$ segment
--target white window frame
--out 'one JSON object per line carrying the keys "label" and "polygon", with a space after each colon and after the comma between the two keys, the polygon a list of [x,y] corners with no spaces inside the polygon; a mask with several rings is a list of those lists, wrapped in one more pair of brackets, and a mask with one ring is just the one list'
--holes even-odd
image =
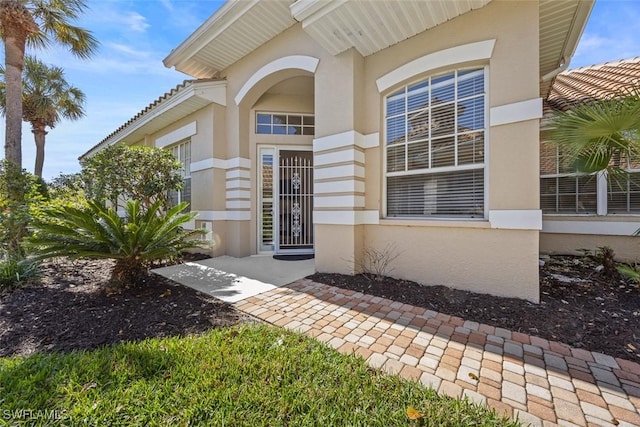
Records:
{"label": "white window frame", "polygon": [[[191,181],[191,140],[192,139],[188,138],[166,147],[166,149],[171,151],[174,156],[183,166],[183,170],[180,171],[183,179],[183,185],[185,185],[185,181],[187,180]],[[178,199],[176,205],[184,201],[184,188],[181,190],[176,190]],[[185,155],[185,159],[180,158],[180,146],[184,146],[188,148],[188,159]],[[189,206],[187,207],[187,211],[191,211],[191,200],[189,200]]]}
{"label": "white window frame", "polygon": [[[315,137],[315,115],[312,113],[298,113],[284,112],[262,111],[255,111],[255,126],[254,131],[256,135],[267,135],[290,136],[306,136]],[[286,127],[293,126],[300,127],[302,133],[298,134],[281,133],[283,134],[274,133],[273,130],[274,125],[273,118],[269,124],[263,124],[259,123],[258,118],[259,115],[282,116],[286,116],[287,123],[283,125],[279,124],[277,125]],[[258,132],[258,126],[270,126],[272,132],[268,133],[262,133]],[[300,125],[294,124],[289,125],[289,117],[300,117]],[[304,117],[309,117],[313,118],[314,125],[304,125]],[[304,129],[312,129],[312,133],[304,133]]]}
{"label": "white window frame", "polygon": [[[477,65],[475,66],[463,66],[457,67],[453,66],[444,71],[422,76],[392,87],[382,96],[383,109],[382,120],[383,134],[382,138],[383,150],[382,160],[383,164],[383,183],[382,187],[383,195],[383,218],[391,220],[407,220],[454,221],[486,221],[489,216],[489,171],[487,165],[489,165],[490,117],[489,96],[490,92],[489,65]],[[454,166],[413,170],[400,172],[388,172],[388,145],[386,140],[387,134],[387,98],[402,88],[406,88],[431,78],[436,78],[454,72],[464,71],[482,68],[484,75],[484,160],[481,166],[477,164],[470,165]],[[391,176],[403,176],[433,174],[478,169],[483,169],[483,186],[484,190],[483,199],[483,217],[457,216],[407,216],[397,217],[388,215],[388,190],[387,179]],[[457,153],[458,144],[455,145],[455,152]],[[453,99],[457,101],[457,92]],[[431,147],[431,140],[428,145]]]}
{"label": "white window frame", "polygon": [[[615,212],[609,212],[608,205],[609,193],[610,185],[617,185],[609,182],[607,171],[601,171],[596,173],[592,174],[596,180],[596,212],[556,212],[542,211],[543,215],[548,216],[579,216],[583,217],[596,216],[608,217],[623,216],[640,216],[640,211],[623,213]],[[582,174],[574,172],[559,172],[559,166],[560,156],[556,153],[555,160],[556,173],[548,174],[539,174],[540,181],[546,178],[556,178],[578,176]],[[624,169],[630,173],[640,173],[640,169],[628,167]],[[553,141],[541,141],[541,144],[551,143],[558,145]],[[538,194],[541,201],[542,194]]]}

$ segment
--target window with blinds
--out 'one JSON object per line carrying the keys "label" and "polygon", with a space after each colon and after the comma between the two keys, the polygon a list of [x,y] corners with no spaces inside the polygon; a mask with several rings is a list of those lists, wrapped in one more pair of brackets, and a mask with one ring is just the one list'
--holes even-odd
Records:
{"label": "window with blinds", "polygon": [[540,193],[540,203],[543,213],[588,214],[595,214],[597,210],[597,180],[595,175],[577,175],[573,170],[568,152],[554,142],[546,141],[541,141],[540,148],[540,166],[541,170]]}
{"label": "window with blinds", "polygon": [[[583,214],[587,215],[604,214],[640,214],[640,159],[636,159],[632,156],[624,156],[611,160],[619,167],[627,171],[626,175],[607,176],[605,172],[589,175],[577,174],[572,167],[570,157],[565,149],[552,141],[541,141],[540,148],[540,205],[543,213],[552,214]],[[598,186],[598,174],[606,175],[606,185]]]}
{"label": "window with blinds", "polygon": [[185,202],[189,203],[189,205],[186,209],[186,211],[190,211],[191,199],[191,187],[190,164],[191,164],[190,139],[177,144],[169,148],[176,159],[182,164],[181,173],[183,177],[183,190],[173,190],[168,193],[169,201],[169,205],[174,206],[180,203]]}
{"label": "window with blinds", "polygon": [[458,70],[429,78],[414,84],[406,86],[385,98],[386,192],[387,217],[484,217],[484,173],[486,106],[485,80],[486,73],[484,68]]}

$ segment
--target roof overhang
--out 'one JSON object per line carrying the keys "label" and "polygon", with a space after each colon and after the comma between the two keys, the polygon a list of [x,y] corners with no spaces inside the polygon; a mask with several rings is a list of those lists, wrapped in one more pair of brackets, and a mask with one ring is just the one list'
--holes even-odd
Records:
{"label": "roof overhang", "polygon": [[193,113],[213,103],[226,106],[226,81],[206,79],[208,80],[189,80],[184,82],[152,103],[104,139],[81,156],[80,159],[91,156],[103,148],[117,143],[130,145],[144,140],[145,136],[152,134]]}
{"label": "roof overhang", "polygon": [[348,0],[335,1],[317,0],[299,0],[290,7],[292,14],[296,20],[302,22],[303,29],[326,50],[334,56],[353,47],[365,57],[475,9],[482,8],[492,0],[437,0],[425,2],[415,1],[378,1],[368,2]]}
{"label": "roof overhang", "polygon": [[[472,10],[484,7],[492,0],[379,1],[369,2],[354,0],[234,0],[226,3],[169,55],[164,61],[164,65],[198,78],[212,77],[299,21],[307,33],[330,53],[335,55],[353,47],[365,57]],[[539,0],[540,33],[539,37],[540,95],[546,97],[554,77],[568,67],[593,6],[595,0]]]}
{"label": "roof overhang", "polygon": [[297,23],[289,11],[289,7],[294,0],[243,0],[241,1],[228,1],[165,58],[163,62],[166,67],[173,67],[177,70],[197,78],[210,78],[216,76],[219,71],[226,68],[285,30]]}
{"label": "roof overhang", "polygon": [[540,66],[540,94],[544,99],[548,95],[555,76],[566,69],[569,65],[585,27],[594,4],[594,0],[541,0],[539,4],[540,36],[539,60]]}

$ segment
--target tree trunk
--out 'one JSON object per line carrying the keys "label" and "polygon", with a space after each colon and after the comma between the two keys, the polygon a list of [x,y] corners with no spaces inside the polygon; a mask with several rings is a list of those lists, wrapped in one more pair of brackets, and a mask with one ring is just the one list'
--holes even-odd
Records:
{"label": "tree trunk", "polygon": [[36,154],[35,161],[34,174],[39,177],[42,177],[43,166],[45,154],[45,136],[48,134],[45,130],[45,126],[41,124],[33,124],[32,132],[34,133],[34,138],[36,146]]}
{"label": "tree trunk", "polygon": [[[6,105],[5,111],[6,119],[5,152],[5,159],[22,169],[22,152],[21,148],[22,134],[22,117],[23,113],[22,102],[22,74],[26,41],[29,28],[29,17],[25,16],[25,8],[16,0],[1,0],[0,5],[0,21],[3,27],[4,35],[5,59]],[[25,17],[27,21],[25,26]]]}

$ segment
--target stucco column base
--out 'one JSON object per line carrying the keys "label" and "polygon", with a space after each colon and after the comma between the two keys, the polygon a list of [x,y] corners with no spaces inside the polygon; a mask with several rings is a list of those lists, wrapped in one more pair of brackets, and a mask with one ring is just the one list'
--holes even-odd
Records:
{"label": "stucco column base", "polygon": [[363,250],[364,234],[364,227],[361,225],[339,225],[315,224],[315,270],[320,273],[327,272],[353,275],[360,272],[359,269]]}
{"label": "stucco column base", "polygon": [[228,220],[226,230],[226,239],[225,246],[227,255],[237,257],[245,257],[252,254],[250,245],[253,234],[251,232],[250,221],[238,221]]}

